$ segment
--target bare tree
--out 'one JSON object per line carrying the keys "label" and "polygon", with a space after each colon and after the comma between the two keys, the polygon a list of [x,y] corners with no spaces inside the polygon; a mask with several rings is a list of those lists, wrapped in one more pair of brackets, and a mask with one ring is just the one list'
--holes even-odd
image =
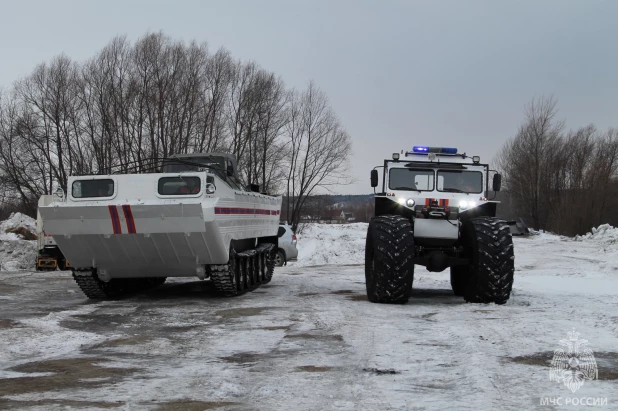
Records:
{"label": "bare tree", "polygon": [[[159,32],[146,34],[133,44],[124,36],[114,38],[92,58],[81,64],[61,55],[50,62],[41,64],[29,75],[15,83],[10,93],[4,93],[0,104],[0,193],[11,193],[25,207],[35,210],[37,197],[61,187],[66,190],[69,175],[158,171],[162,159],[176,153],[227,151],[237,155],[241,179],[246,183],[256,183],[269,193],[281,193],[287,185],[295,201],[291,205],[297,212],[305,197],[318,188],[335,182],[334,178],[341,175],[350,147],[349,139],[323,95],[312,83],[307,92],[293,98],[281,79],[252,62],[235,61],[224,48],[210,55],[206,43],[176,41]],[[335,161],[328,157],[330,152],[339,157]]]}
{"label": "bare tree", "polygon": [[287,193],[290,212],[288,213],[294,232],[297,229],[301,215],[301,211],[308,197],[319,187],[325,187],[346,182],[345,172],[351,149],[350,137],[345,131],[329,105],[326,95],[311,82],[306,91],[296,98],[292,105],[288,130],[288,136],[292,140]]}
{"label": "bare tree", "polygon": [[613,128],[602,134],[592,124],[569,132],[565,135],[561,134],[562,124],[554,120],[556,101],[552,98],[542,98],[531,103],[526,110],[526,120],[515,137],[505,144],[498,158],[498,164],[505,177],[506,188],[515,205],[516,212],[530,220],[534,228],[554,231],[560,234],[572,235],[581,234],[602,223],[617,220],[610,211],[615,204],[616,180],[618,169],[618,134]]}
{"label": "bare tree", "polygon": [[505,177],[505,182],[511,194],[516,200],[519,207],[529,211],[533,226],[537,230],[545,227],[547,219],[547,210],[543,206],[543,199],[547,192],[547,177],[549,172],[547,159],[551,157],[556,142],[559,138],[563,123],[555,120],[557,102],[553,97],[534,99],[525,107],[526,119],[513,140],[509,142],[499,159],[498,165]]}

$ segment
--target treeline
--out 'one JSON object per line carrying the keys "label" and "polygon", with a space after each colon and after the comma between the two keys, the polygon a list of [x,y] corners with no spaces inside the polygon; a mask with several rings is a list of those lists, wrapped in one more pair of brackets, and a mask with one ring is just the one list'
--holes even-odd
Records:
{"label": "treeline", "polygon": [[0,187],[7,201],[16,201],[32,215],[39,195],[52,193],[58,186],[67,189],[67,176],[74,175],[156,171],[162,160],[172,154],[199,152],[230,152],[237,155],[241,177],[245,183],[257,183],[268,192],[288,195],[294,199],[290,208],[298,214],[305,197],[321,186],[337,182],[342,176],[351,147],[350,139],[328,102],[326,95],[311,82],[304,92],[287,89],[282,79],[254,63],[236,60],[223,48],[211,54],[206,44],[178,42],[161,33],[146,34],[133,44],[124,37],[115,38],[97,54],[86,62],[77,62],[63,55],[36,67],[32,73],[15,82],[11,89],[0,94]]}
{"label": "treeline", "polygon": [[599,131],[592,125],[565,132],[563,122],[557,119],[557,102],[552,96],[532,100],[525,108],[525,119],[514,138],[507,142],[498,157],[498,167],[502,173],[514,213],[525,218],[534,229],[548,230],[563,235],[580,235],[603,223],[618,223],[615,211],[618,201],[618,130]]}
{"label": "treeline", "polygon": [[[355,222],[369,222],[375,213],[375,203],[374,194],[354,195],[322,194],[308,196],[302,208],[301,221],[316,221],[323,220],[329,208],[337,204],[342,211],[354,213]],[[288,220],[287,207],[289,198],[283,196],[282,220]]]}

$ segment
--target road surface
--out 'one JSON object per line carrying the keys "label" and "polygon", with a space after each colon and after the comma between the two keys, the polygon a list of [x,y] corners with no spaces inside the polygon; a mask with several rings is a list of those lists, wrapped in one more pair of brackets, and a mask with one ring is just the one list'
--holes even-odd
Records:
{"label": "road surface", "polygon": [[[94,302],[84,298],[68,272],[0,272],[0,408],[20,409],[273,410],[553,409],[546,401],[593,398],[607,401],[606,408],[618,408],[618,276],[612,255],[595,243],[567,241],[553,235],[516,239],[516,278],[512,299],[504,306],[467,304],[451,292],[447,273],[432,274],[417,266],[413,296],[407,305],[377,305],[366,300],[363,265],[289,266],[276,270],[271,283],[239,298],[218,298],[209,283],[190,279],[172,279],[159,288],[117,301]],[[573,328],[590,344],[598,366],[598,380],[588,381],[574,394],[563,385],[548,378],[553,353]]]}

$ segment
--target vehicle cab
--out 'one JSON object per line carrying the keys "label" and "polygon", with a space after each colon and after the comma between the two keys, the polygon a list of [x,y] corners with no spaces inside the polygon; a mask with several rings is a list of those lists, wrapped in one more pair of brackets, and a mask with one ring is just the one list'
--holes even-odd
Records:
{"label": "vehicle cab", "polygon": [[[373,168],[371,176],[372,187],[378,187],[378,168],[382,168],[382,191],[376,194],[376,216],[391,214],[403,215],[413,222],[415,238],[418,244],[448,246],[457,241],[460,223],[467,218],[482,216],[495,216],[497,202],[489,200],[489,165],[480,163],[480,157],[460,154],[456,148],[420,146],[414,146],[410,152],[393,153],[392,158],[384,161],[384,166]],[[500,187],[500,176],[495,174],[492,184],[492,191],[498,191]]]}

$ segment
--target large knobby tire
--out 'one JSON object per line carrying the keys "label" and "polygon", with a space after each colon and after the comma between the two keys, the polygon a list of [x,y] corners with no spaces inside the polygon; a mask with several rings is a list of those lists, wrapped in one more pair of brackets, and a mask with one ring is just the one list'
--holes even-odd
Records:
{"label": "large knobby tire", "polygon": [[406,303],[409,299],[412,286],[414,271],[414,239],[412,227],[409,219],[396,215],[387,215],[374,218],[370,221],[366,240],[365,259],[365,270],[367,294],[369,301],[377,303]]}
{"label": "large knobby tire", "polygon": [[450,279],[451,285],[454,295],[459,296],[464,296],[466,288],[468,284],[469,280],[469,266],[452,266],[450,269]]}
{"label": "large knobby tire", "polygon": [[463,226],[463,234],[465,254],[470,260],[469,271],[469,277],[465,291],[464,297],[467,302],[505,304],[509,298],[512,289],[514,277],[514,252],[512,238],[508,224],[504,221],[493,217],[479,217],[466,221]]}

